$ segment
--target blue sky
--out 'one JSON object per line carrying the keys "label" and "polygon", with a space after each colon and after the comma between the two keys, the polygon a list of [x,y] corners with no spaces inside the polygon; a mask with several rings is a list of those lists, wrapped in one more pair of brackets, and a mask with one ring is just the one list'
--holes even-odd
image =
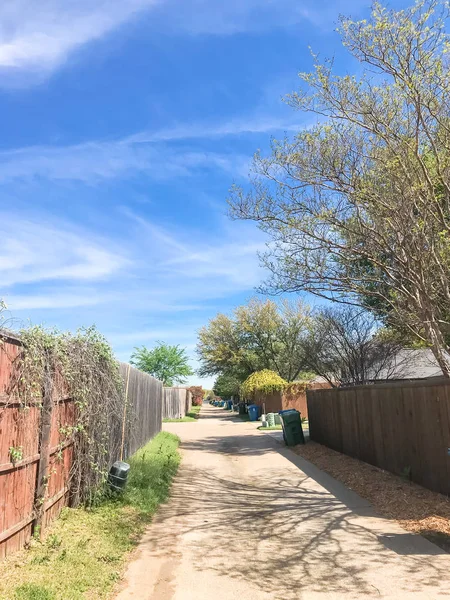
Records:
{"label": "blue sky", "polygon": [[196,331],[219,311],[226,311],[250,298],[263,276],[256,253],[264,248],[264,238],[251,224],[230,222],[226,215],[226,192],[234,181],[245,185],[253,152],[267,149],[271,138],[301,128],[303,117],[282,104],[281,96],[297,88],[297,73],[312,66],[308,46],[326,56],[335,56],[339,71],[354,70],[342,50],[335,28],[339,12],[358,18],[368,15],[368,0],[135,0],[41,0],[38,12],[32,0],[17,0],[0,6],[0,113],[3,119],[0,146],[0,295],[4,298],[17,325],[36,322],[67,329],[95,323],[113,345],[119,359],[128,360],[133,346],[164,341],[186,346],[195,363]]}

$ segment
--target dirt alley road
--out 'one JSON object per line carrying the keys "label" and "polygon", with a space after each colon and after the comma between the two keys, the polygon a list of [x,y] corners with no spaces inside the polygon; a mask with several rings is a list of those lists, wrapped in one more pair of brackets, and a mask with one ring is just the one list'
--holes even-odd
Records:
{"label": "dirt alley road", "polygon": [[222,409],[203,406],[199,422],[165,424],[164,429],[180,435],[183,458],[170,501],[162,507],[148,529],[126,574],[125,582],[116,600],[293,600],[382,598],[419,600],[450,598],[450,556],[426,540],[403,530],[394,522],[377,517],[369,504],[331,478],[278,443],[271,435],[257,431],[254,423],[243,422]]}

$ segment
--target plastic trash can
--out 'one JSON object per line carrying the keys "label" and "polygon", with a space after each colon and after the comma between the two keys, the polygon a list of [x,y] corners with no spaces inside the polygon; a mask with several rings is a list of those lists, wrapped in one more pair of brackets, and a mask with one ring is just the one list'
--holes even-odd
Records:
{"label": "plastic trash can", "polygon": [[250,416],[250,421],[257,421],[259,414],[259,409],[258,405],[249,405],[248,408],[249,418]]}
{"label": "plastic trash can", "polygon": [[283,436],[287,446],[294,446],[300,444],[305,444],[305,441],[301,423],[301,417],[299,412],[295,409],[291,409],[287,410],[279,411],[281,418],[283,430]]}
{"label": "plastic trash can", "polygon": [[274,413],[269,413],[266,415],[266,419],[269,427],[274,427],[275,423],[275,417]]}
{"label": "plastic trash can", "polygon": [[287,409],[285,410],[279,411],[277,415],[281,425],[282,425],[282,429],[283,437],[285,443],[287,446],[287,441],[286,437],[283,423],[282,419],[282,415],[284,412],[288,412],[293,409]]}
{"label": "plastic trash can", "polygon": [[228,406],[228,410],[230,410],[230,412],[233,408],[233,402],[232,400],[228,400],[227,402]]}
{"label": "plastic trash can", "polygon": [[109,472],[108,481],[110,488],[117,492],[123,492],[125,488],[130,468],[130,464],[120,461],[116,461],[112,466]]}

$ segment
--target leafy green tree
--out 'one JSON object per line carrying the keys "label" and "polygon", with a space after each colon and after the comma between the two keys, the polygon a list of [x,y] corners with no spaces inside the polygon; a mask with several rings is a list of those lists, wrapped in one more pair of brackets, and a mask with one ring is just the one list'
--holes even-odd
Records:
{"label": "leafy green tree", "polygon": [[186,378],[194,374],[194,372],[189,364],[189,359],[185,350],[178,345],[169,345],[159,341],[155,348],[149,349],[143,346],[136,348],[131,357],[130,363],[139,369],[153,376],[163,382],[165,386],[170,387],[177,383],[181,384],[186,382]]}
{"label": "leafy green tree", "polygon": [[270,300],[253,299],[246,305],[235,308],[232,317],[220,314],[210,321],[208,325],[200,330],[197,351],[200,359],[201,367],[199,372],[203,375],[226,375],[243,382],[251,373],[265,369],[273,370],[289,382],[296,379],[305,366],[302,341],[307,331],[309,316],[309,307],[299,301],[292,303],[284,301],[278,304]]}
{"label": "leafy green tree", "polygon": [[241,382],[235,376],[226,374],[222,374],[215,381],[213,390],[215,395],[223,398],[227,398],[239,395],[240,386]]}
{"label": "leafy green tree", "polygon": [[250,349],[244,346],[244,340],[242,334],[233,318],[223,314],[219,314],[214,318],[207,325],[200,330],[197,347],[197,352],[200,359],[199,375],[204,376],[219,375],[225,373],[233,376],[242,381],[258,367],[258,356]]}
{"label": "leafy green tree", "polygon": [[233,188],[230,201],[232,217],[255,220],[272,241],[263,262],[273,275],[267,286],[272,293],[306,291],[335,301],[371,306],[431,347],[445,375],[450,378],[446,333],[450,330],[450,73],[448,66],[449,36],[446,25],[450,9],[445,0],[418,0],[411,8],[399,11],[388,10],[375,1],[371,19],[358,22],[342,18],[339,30],[345,47],[360,64],[357,76],[335,74],[333,61],[321,61],[314,55],[314,72],[301,74],[301,89],[285,99],[294,109],[316,117],[316,123],[298,133],[293,140],[274,141],[270,157],[255,156],[253,188],[250,194],[239,188]]}

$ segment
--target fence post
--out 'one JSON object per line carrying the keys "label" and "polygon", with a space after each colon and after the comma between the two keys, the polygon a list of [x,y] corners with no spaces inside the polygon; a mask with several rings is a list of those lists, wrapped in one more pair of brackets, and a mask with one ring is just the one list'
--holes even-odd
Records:
{"label": "fence post", "polygon": [[52,375],[48,371],[45,375],[40,423],[39,452],[40,457],[38,465],[34,507],[34,520],[33,531],[42,537],[43,531],[43,523],[45,512],[45,499],[48,486],[49,472],[51,431],[53,404],[53,386]]}
{"label": "fence post", "polygon": [[122,434],[121,441],[120,460],[123,461],[124,448],[125,438],[126,420],[127,412],[128,396],[129,382],[131,365],[128,363],[127,371],[126,388],[125,393],[124,408],[123,413]]}

